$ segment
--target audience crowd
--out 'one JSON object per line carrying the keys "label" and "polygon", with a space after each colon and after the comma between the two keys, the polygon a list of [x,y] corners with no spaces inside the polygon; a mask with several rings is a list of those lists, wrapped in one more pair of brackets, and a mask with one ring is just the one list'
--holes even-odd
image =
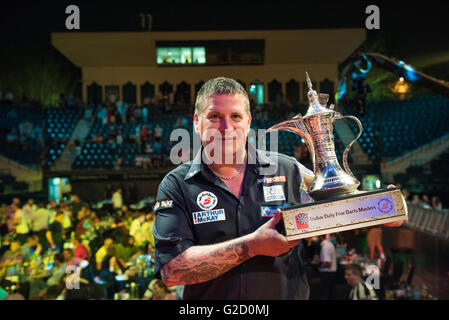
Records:
{"label": "audience crowd", "polygon": [[151,208],[144,208],[140,210],[130,209],[124,203],[120,188],[113,190],[110,185],[105,194],[113,205],[95,209],[89,204],[82,202],[77,195],[73,194],[59,204],[54,199],[47,203],[41,202],[37,204],[31,198],[23,205],[17,197],[7,206],[3,206],[0,214],[1,234],[0,261],[0,291],[6,291],[8,295],[19,294],[26,299],[176,299],[175,288],[166,288],[161,281],[154,281],[153,263],[154,259],[154,238],[152,232],[155,215]]}
{"label": "audience crowd", "polygon": [[[161,281],[154,278],[154,238],[152,232],[155,215],[151,206],[138,209],[134,205],[139,199],[136,187],[133,183],[129,188],[117,187],[107,184],[103,195],[104,201],[94,204],[84,203],[76,194],[67,193],[59,204],[54,200],[36,203],[32,198],[23,203],[17,198],[0,209],[1,240],[0,253],[0,294],[5,291],[10,299],[20,297],[27,299],[181,299],[182,287],[167,288]],[[398,267],[397,255],[404,254],[395,247],[383,248],[382,232],[376,231],[379,227],[366,228],[304,239],[299,243],[312,289],[312,299],[376,299],[401,298],[399,294],[401,286],[411,287],[413,274],[412,253],[406,252],[405,262]],[[374,266],[381,276],[383,285],[379,288],[364,280],[368,275],[367,266]],[[319,286],[313,286],[314,279],[319,279]]]}

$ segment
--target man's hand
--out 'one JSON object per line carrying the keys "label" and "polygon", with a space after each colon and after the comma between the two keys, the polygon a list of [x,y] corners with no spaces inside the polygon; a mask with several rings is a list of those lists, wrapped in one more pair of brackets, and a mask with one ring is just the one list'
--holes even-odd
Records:
{"label": "man's hand", "polygon": [[282,212],[278,209],[275,216],[274,216],[268,221],[253,233],[250,235],[250,239],[248,241],[249,256],[263,255],[266,256],[276,257],[283,254],[287,252],[292,248],[300,244],[300,240],[288,241],[286,237],[278,232],[275,228],[282,218]]}
{"label": "man's hand", "polygon": [[214,279],[251,258],[258,255],[262,255],[274,257],[278,256],[287,252],[293,247],[299,245],[299,240],[287,242],[287,238],[278,232],[275,227],[282,218],[282,213],[278,210],[275,216],[268,221],[253,233],[234,239],[219,243],[208,245],[199,245],[190,247],[172,259],[161,268],[161,277],[166,286],[200,283]]}
{"label": "man's hand", "polygon": [[[384,224],[385,226],[390,227],[400,227],[403,223],[407,221],[408,220],[400,220],[402,221],[397,221]],[[395,187],[397,186],[389,184],[387,188],[397,188]],[[405,210],[408,211],[407,206],[407,205],[404,201],[405,205]]]}

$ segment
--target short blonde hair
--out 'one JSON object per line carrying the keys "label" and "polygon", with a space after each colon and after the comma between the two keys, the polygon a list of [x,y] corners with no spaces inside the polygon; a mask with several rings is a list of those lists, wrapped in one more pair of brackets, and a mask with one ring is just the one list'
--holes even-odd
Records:
{"label": "short blonde hair", "polygon": [[249,115],[250,111],[250,107],[249,98],[247,93],[241,84],[234,80],[230,78],[222,77],[216,77],[218,78],[211,79],[204,83],[200,90],[198,92],[195,104],[195,114],[200,115],[206,106],[209,98],[215,95],[230,95],[241,94],[245,99],[245,110]]}

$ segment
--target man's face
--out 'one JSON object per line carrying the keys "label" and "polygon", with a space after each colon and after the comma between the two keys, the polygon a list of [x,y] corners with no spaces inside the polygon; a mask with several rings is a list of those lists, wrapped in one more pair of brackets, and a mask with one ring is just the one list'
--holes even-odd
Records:
{"label": "man's face", "polygon": [[360,277],[352,272],[352,270],[345,270],[345,278],[349,286],[353,287],[358,284],[358,283],[361,279]]}
{"label": "man's face", "polygon": [[33,247],[34,246],[38,243],[38,239],[34,238],[31,238],[27,240],[27,244],[29,247]]}
{"label": "man's face", "polygon": [[63,252],[62,252],[64,257],[64,261],[69,261],[71,259],[71,255],[69,251],[65,250],[63,250]]}
{"label": "man's face", "polygon": [[18,251],[20,248],[20,243],[15,241],[13,242],[11,242],[10,247],[10,251],[14,253]]}
{"label": "man's face", "polygon": [[215,95],[210,97],[207,104],[203,109],[200,115],[194,114],[195,132],[200,135],[203,146],[208,150],[215,161],[220,159],[224,162],[226,154],[231,155],[235,155],[237,151],[244,151],[246,146],[246,139],[251,123],[251,115],[247,113],[245,107],[246,101],[244,96],[240,94],[234,95]]}
{"label": "man's face", "polygon": [[107,238],[106,240],[105,238],[104,245],[105,247],[109,247],[111,244],[112,246],[113,240],[109,238]]}

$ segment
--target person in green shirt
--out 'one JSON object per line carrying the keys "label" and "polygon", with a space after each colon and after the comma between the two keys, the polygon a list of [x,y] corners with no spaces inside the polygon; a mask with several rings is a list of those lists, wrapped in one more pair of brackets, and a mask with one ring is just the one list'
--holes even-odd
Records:
{"label": "person in green shirt", "polygon": [[130,261],[138,252],[138,248],[134,246],[135,241],[134,237],[127,235],[125,235],[122,240],[122,242],[117,245],[117,252],[118,256],[126,262]]}

